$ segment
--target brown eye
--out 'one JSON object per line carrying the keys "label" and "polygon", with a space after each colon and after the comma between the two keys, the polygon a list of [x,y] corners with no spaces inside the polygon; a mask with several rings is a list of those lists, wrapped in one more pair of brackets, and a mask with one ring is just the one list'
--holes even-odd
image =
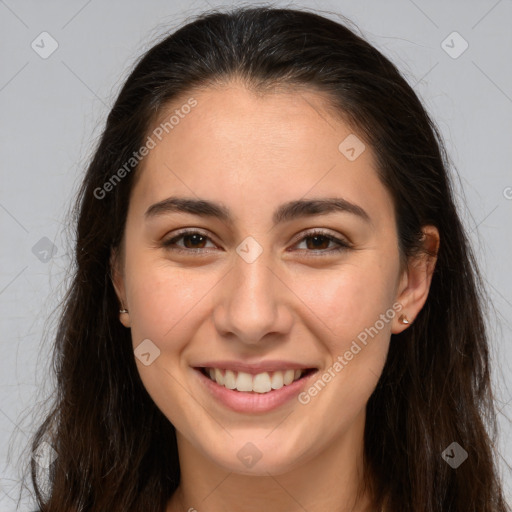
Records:
{"label": "brown eye", "polygon": [[[299,242],[299,245],[304,242],[306,246],[306,252],[313,253],[314,256],[319,255],[327,255],[347,250],[352,248],[352,245],[347,241],[335,237],[328,233],[321,231],[307,233]],[[334,244],[334,248],[329,249],[329,244]]]}
{"label": "brown eye", "polygon": [[306,244],[307,248],[312,250],[327,249],[332,240],[322,235],[316,235],[314,236],[309,236],[304,239],[307,241],[312,241],[311,245],[306,242]]}
{"label": "brown eye", "polygon": [[[199,234],[191,234],[187,235],[184,235],[179,238],[183,238],[185,247],[190,248],[188,249],[202,248],[205,242],[207,237],[204,236]],[[199,244],[202,247],[198,247]]]}
{"label": "brown eye", "polygon": [[[349,242],[331,235],[331,234],[322,231],[308,233],[300,239],[298,245],[302,243],[306,244],[305,253],[311,253],[315,256],[327,255],[350,249],[352,246]],[[206,244],[212,240],[202,232],[190,230],[182,232],[170,239],[163,242],[162,246],[167,249],[184,253],[194,253],[209,252]],[[183,244],[179,244],[180,240]]]}
{"label": "brown eye", "polygon": [[[162,243],[163,247],[182,252],[193,252],[205,250],[205,244],[211,239],[203,233],[196,231],[184,231],[178,235]],[[183,245],[178,244],[177,242],[183,240]]]}

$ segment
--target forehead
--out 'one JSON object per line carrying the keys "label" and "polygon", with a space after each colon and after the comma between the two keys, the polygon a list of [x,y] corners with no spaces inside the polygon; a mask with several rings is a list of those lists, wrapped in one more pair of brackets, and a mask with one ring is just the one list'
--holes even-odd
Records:
{"label": "forehead", "polygon": [[326,98],[315,91],[294,90],[257,94],[238,84],[230,84],[219,87],[191,91],[173,102],[161,114],[149,133],[156,143],[138,169],[139,176],[132,196],[142,207],[179,194],[210,199],[233,205],[234,209],[260,211],[269,203],[279,203],[307,196],[326,196],[341,195],[354,202],[365,203],[370,211],[369,197],[376,209],[389,208],[390,196],[378,178],[372,149],[339,117],[334,118],[329,112]]}
{"label": "forehead", "polygon": [[[351,133],[351,129],[340,120],[335,121],[327,111],[330,105],[325,96],[310,90],[294,88],[278,92],[257,93],[236,82],[205,89],[196,90],[187,95],[183,95],[164,110],[155,125],[163,127],[167,119],[174,118],[175,125],[163,135],[169,149],[178,150],[183,147],[198,146],[204,152],[223,152],[223,157],[228,160],[229,156],[224,150],[229,148],[237,157],[244,156],[244,161],[253,158],[263,162],[273,157],[273,165],[279,165],[280,161],[289,161],[294,155],[318,158],[318,154],[312,151],[312,145],[317,146],[317,153],[328,148],[331,155],[337,151],[337,144],[332,145],[343,132]],[[197,103],[187,114],[180,113],[192,99]],[[187,157],[192,160],[195,155],[191,154]],[[148,160],[157,155],[151,153]]]}

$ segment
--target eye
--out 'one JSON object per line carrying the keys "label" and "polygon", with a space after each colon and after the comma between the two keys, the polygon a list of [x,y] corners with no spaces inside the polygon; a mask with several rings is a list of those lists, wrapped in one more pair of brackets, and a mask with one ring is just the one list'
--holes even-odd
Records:
{"label": "eye", "polygon": [[[337,238],[330,234],[321,230],[317,230],[308,233],[300,238],[297,245],[301,243],[306,243],[306,252],[313,253],[316,255],[327,255],[336,252],[345,251],[352,248],[352,244],[345,240]],[[199,253],[204,252],[205,246],[211,239],[205,234],[196,230],[185,230],[168,240],[166,240],[161,244],[164,248],[183,253]],[[335,245],[334,249],[326,250],[331,242]],[[178,245],[177,242],[183,240],[183,245]]]}
{"label": "eye", "polygon": [[[352,244],[345,240],[336,237],[327,232],[320,230],[316,230],[308,233],[299,240],[299,244],[305,243],[307,249],[313,249],[306,252],[319,253],[314,256],[326,256],[330,254],[348,250],[352,248]],[[326,250],[331,242],[335,245],[334,249]],[[311,244],[307,242],[311,240]]]}
{"label": "eye", "polygon": [[[163,247],[180,252],[204,252],[202,250],[207,240],[211,240],[208,236],[203,233],[199,231],[191,230],[181,231],[177,236],[163,242],[162,245]],[[183,240],[184,244],[183,246],[178,246],[178,248],[172,247],[179,240]],[[185,247],[184,249],[181,247]]]}

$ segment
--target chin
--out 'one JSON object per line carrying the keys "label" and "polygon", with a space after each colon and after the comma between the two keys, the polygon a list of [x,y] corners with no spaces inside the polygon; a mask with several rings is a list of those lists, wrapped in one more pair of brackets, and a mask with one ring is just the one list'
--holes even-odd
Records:
{"label": "chin", "polygon": [[[267,434],[256,436],[247,435],[230,438],[226,445],[219,450],[213,452],[205,450],[206,455],[217,465],[230,472],[255,476],[263,476],[284,474],[292,470],[301,463],[304,455],[304,444],[290,439],[285,443],[285,436],[276,436],[272,439]],[[210,444],[210,446],[220,447],[220,444]],[[297,446],[301,446],[301,453],[297,451]]]}

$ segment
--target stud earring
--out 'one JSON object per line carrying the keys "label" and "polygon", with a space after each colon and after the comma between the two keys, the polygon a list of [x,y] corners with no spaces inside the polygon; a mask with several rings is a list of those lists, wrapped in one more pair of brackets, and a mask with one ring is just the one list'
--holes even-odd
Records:
{"label": "stud earring", "polygon": [[403,324],[410,324],[409,320],[407,318],[403,313],[399,318],[399,322]]}
{"label": "stud earring", "polygon": [[126,309],[121,309],[120,308],[119,313],[128,313],[128,310]]}

